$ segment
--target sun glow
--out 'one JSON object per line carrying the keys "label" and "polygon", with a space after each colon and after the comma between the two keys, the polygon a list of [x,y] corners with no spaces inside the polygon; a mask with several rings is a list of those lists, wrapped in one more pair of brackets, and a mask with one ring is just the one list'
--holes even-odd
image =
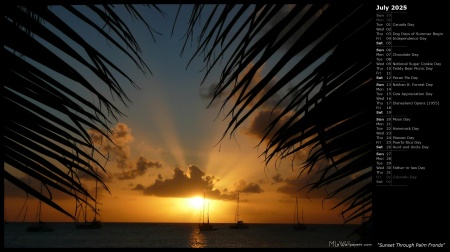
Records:
{"label": "sun glow", "polygon": [[198,196],[191,198],[189,202],[190,202],[190,206],[195,209],[198,209],[199,210],[203,208],[203,198],[202,198]]}

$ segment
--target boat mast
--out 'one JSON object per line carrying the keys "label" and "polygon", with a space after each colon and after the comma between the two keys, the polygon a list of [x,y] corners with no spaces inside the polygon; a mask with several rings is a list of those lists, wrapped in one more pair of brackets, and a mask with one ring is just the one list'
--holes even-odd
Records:
{"label": "boat mast", "polygon": [[97,178],[95,181],[95,208],[94,215],[95,213],[94,217],[94,221],[96,221],[97,211]]}
{"label": "boat mast", "polygon": [[[39,200],[38,211],[38,222],[41,222],[41,214],[42,202],[43,201]],[[42,183],[41,181],[40,188],[40,192],[42,195]]]}
{"label": "boat mast", "polygon": [[237,203],[236,212],[235,221],[238,222],[239,220],[239,192],[237,195]]}
{"label": "boat mast", "polygon": [[302,223],[304,223],[303,209],[302,207]]}
{"label": "boat mast", "polygon": [[208,218],[207,222],[209,225],[209,201],[208,203],[208,207],[207,218]]}
{"label": "boat mast", "polygon": [[84,219],[86,223],[87,221],[87,209],[88,205],[87,207],[87,202],[88,198],[86,193],[86,201],[84,209],[85,210],[84,213]]}
{"label": "boat mast", "polygon": [[203,208],[202,215],[203,213],[202,220],[203,225],[204,224],[204,220],[205,210],[205,203],[206,205],[205,198],[205,191],[204,193]]}

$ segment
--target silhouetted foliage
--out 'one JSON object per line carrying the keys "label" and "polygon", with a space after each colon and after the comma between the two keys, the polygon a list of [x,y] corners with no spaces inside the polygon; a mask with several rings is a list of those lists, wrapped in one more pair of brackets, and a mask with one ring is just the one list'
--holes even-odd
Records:
{"label": "silhouetted foliage", "polygon": [[[139,46],[126,25],[117,13],[117,9],[109,5],[61,6],[80,23],[62,19],[52,12],[52,6],[36,4],[18,6],[11,4],[3,5],[4,20],[3,25],[3,37],[4,44],[2,56],[4,71],[3,78],[3,107],[9,111],[5,115],[3,144],[4,167],[3,172],[4,178],[25,191],[75,220],[75,216],[59,206],[52,198],[52,188],[72,196],[81,204],[86,203],[86,196],[95,201],[80,181],[79,172],[83,172],[99,182],[105,189],[109,191],[102,178],[107,174],[102,163],[95,158],[95,153],[101,155],[86,128],[94,129],[110,141],[110,118],[116,119],[123,115],[114,102],[116,98],[125,105],[130,101],[122,89],[123,81],[119,82],[119,78],[127,80],[138,89],[130,77],[105,55],[89,43],[88,35],[76,31],[74,25],[85,25],[98,33],[111,46],[134,62],[143,73],[150,70],[141,58]],[[18,172],[41,182],[48,191],[41,193],[21,180]],[[152,34],[151,28],[132,5],[122,5],[130,15],[146,24]],[[90,73],[98,78],[95,84],[86,77]],[[90,101],[80,94],[83,90],[94,98]],[[97,91],[102,88],[112,94],[109,98],[105,92]],[[82,71],[73,65],[83,66],[86,70]],[[92,210],[96,211],[90,203],[87,203]],[[7,164],[12,169],[4,169]],[[77,46],[83,50],[76,50]]]}

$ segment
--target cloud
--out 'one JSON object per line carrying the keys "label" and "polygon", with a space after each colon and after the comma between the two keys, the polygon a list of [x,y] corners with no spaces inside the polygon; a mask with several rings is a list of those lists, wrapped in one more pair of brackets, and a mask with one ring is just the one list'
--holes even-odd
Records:
{"label": "cloud", "polygon": [[285,194],[292,196],[296,196],[304,198],[323,198],[327,196],[327,192],[322,189],[316,189],[309,192],[309,187],[303,188],[310,183],[311,176],[303,176],[299,178],[291,178],[281,179],[281,177],[277,177],[278,184],[282,184],[277,188],[277,192]]}
{"label": "cloud", "polygon": [[111,158],[109,159],[116,161],[117,167],[124,169],[129,168],[129,161],[131,149],[130,144],[135,140],[131,133],[131,129],[124,123],[118,123],[115,127],[111,129],[113,133],[111,137],[112,142],[107,140],[103,135],[97,131],[89,128],[88,132],[92,138],[95,143],[101,146],[101,150],[107,153],[105,154]]}
{"label": "cloud", "polygon": [[244,180],[240,180],[239,182],[234,185],[236,189],[237,192],[250,193],[260,193],[264,192],[258,184],[251,182],[247,184],[248,183]]}
{"label": "cloud", "polygon": [[162,164],[158,161],[154,162],[150,161],[147,161],[147,159],[143,157],[140,157],[136,164],[136,168],[131,170],[125,171],[121,173],[117,173],[116,175],[119,180],[127,180],[134,179],[137,177],[145,175],[146,171],[150,168],[162,168]]}
{"label": "cloud", "polygon": [[[275,117],[279,115],[276,111],[268,110],[260,110],[256,115],[250,123],[250,124],[247,128],[243,130],[243,133],[250,136],[253,136],[261,140],[267,132],[267,128]],[[266,141],[269,141],[273,136],[275,132],[279,131],[279,128],[286,123],[287,118],[281,118],[275,125],[273,129],[269,133],[266,138]]]}
{"label": "cloud", "polygon": [[220,96],[213,100],[215,91],[218,85],[217,83],[213,83],[206,87],[202,86],[199,93],[200,97],[204,100],[210,101],[210,103],[208,105],[209,108],[215,107],[220,103],[222,102],[220,98],[221,97],[226,97],[227,95],[227,93],[225,92],[220,95]]}
{"label": "cloud", "polygon": [[[131,130],[125,123],[118,123],[115,127],[111,129],[113,133],[111,137],[112,142],[108,141],[98,132],[92,129],[88,130],[88,131],[95,143],[99,144],[104,153],[111,161],[115,162],[117,168],[121,170],[119,173],[110,173],[110,179],[115,178],[122,180],[130,180],[145,175],[145,174],[149,168],[161,168],[162,164],[158,161],[150,161],[143,157],[139,157],[134,166],[131,157],[131,145],[134,140]],[[92,178],[83,173],[79,173],[80,178],[88,179],[92,179]]]}
{"label": "cloud", "polygon": [[[296,196],[306,198],[318,198],[325,199],[332,192],[338,188],[352,181],[354,178],[347,176],[331,184],[323,186],[323,187],[310,190],[310,184],[318,180],[322,173],[314,173],[309,174],[303,174],[298,177],[290,178],[283,178],[278,174],[272,177],[274,184],[279,184],[279,187],[277,188],[277,192],[285,194],[292,196]],[[354,192],[354,188],[351,190],[344,190],[337,194],[332,198],[337,199],[342,199],[347,197]]]}
{"label": "cloud", "polygon": [[283,181],[283,177],[282,179],[281,174],[278,173],[272,177],[273,181],[276,183],[284,182]]}
{"label": "cloud", "polygon": [[220,196],[220,191],[214,190],[214,185],[220,180],[212,176],[206,176],[205,172],[195,165],[190,165],[185,173],[178,167],[174,169],[172,178],[166,179],[159,175],[155,182],[149,186],[145,187],[141,185],[137,185],[133,190],[142,190],[145,195],[152,195],[162,197],[192,197],[201,194],[206,191],[211,199],[211,195]]}
{"label": "cloud", "polygon": [[144,195],[149,195],[161,197],[171,197],[188,198],[201,195],[205,192],[208,198],[226,200],[235,200],[237,192],[254,193],[262,193],[263,191],[259,185],[259,184],[251,182],[247,183],[244,179],[235,184],[235,191],[230,191],[226,188],[221,191],[214,186],[221,180],[215,176],[207,175],[205,172],[195,165],[189,165],[186,172],[183,171],[179,168],[174,168],[172,178],[164,179],[160,174],[153,184],[146,186],[139,184],[137,185],[131,190],[142,191]]}
{"label": "cloud", "polygon": [[[265,78],[263,71],[267,63],[265,63],[257,69],[254,73],[251,80],[245,88],[245,91],[242,86],[241,89],[235,91],[244,91],[244,94],[248,94],[255,86]],[[276,106],[281,106],[285,105],[285,101],[279,104],[282,96],[281,95],[284,89],[276,91],[278,92],[271,94],[269,98],[260,105],[260,108],[264,109],[268,109],[272,110]],[[271,90],[277,82],[277,80],[274,76],[274,78],[268,81],[261,90],[259,90],[255,97],[251,99],[250,103],[245,106],[252,106],[256,104],[256,102],[260,101],[268,92],[272,92]],[[251,71],[254,66],[254,63],[251,63],[245,67],[242,72],[239,73],[238,77],[238,81],[240,81]],[[237,99],[241,93],[239,93],[232,98]]]}

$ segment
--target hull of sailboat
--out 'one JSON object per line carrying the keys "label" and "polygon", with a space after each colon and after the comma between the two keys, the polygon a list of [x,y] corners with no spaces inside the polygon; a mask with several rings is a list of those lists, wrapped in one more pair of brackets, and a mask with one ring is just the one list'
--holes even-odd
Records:
{"label": "hull of sailboat", "polygon": [[202,231],[214,231],[218,229],[216,228],[214,228],[214,226],[208,223],[202,223],[204,224],[199,224],[199,230]]}
{"label": "hull of sailboat", "polygon": [[235,223],[237,224],[230,225],[230,229],[249,229],[249,226],[243,223]]}
{"label": "hull of sailboat", "polygon": [[101,229],[102,227],[102,222],[98,221],[92,221],[94,222],[77,223],[76,226],[77,229]]}
{"label": "hull of sailboat", "polygon": [[307,226],[305,224],[299,223],[294,225],[293,226],[294,230],[307,230]]}
{"label": "hull of sailboat", "polygon": [[44,222],[39,222],[39,223],[31,225],[32,226],[27,227],[27,231],[30,232],[51,232],[55,230]]}

